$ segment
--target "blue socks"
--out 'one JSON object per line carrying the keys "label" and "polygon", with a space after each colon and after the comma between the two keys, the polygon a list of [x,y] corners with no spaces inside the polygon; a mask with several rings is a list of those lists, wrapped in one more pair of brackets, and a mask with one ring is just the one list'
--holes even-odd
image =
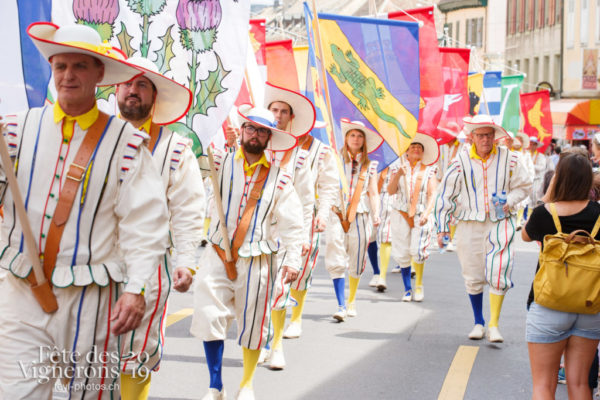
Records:
{"label": "blue socks", "polygon": [[472,306],[474,316],[475,324],[480,324],[485,326],[485,321],[483,317],[482,309],[483,297],[483,292],[478,294],[469,294],[469,298]]}
{"label": "blue socks", "polygon": [[338,279],[333,279],[333,283],[336,296],[338,303],[339,307],[345,307],[345,278],[336,278]]}
{"label": "blue socks", "polygon": [[411,278],[411,267],[409,266],[410,267],[405,267],[401,268],[401,272],[404,285],[405,289],[405,291],[412,291]]}
{"label": "blue socks", "polygon": [[377,243],[378,242],[374,241],[370,243],[369,244],[367,250],[369,258],[371,264],[373,269],[374,275],[379,275],[380,271],[378,261],[378,248]]}
{"label": "blue socks", "polygon": [[222,374],[222,365],[224,346],[224,340],[216,340],[214,341],[203,341],[210,379],[210,383],[209,387],[221,391],[223,387],[221,372]]}

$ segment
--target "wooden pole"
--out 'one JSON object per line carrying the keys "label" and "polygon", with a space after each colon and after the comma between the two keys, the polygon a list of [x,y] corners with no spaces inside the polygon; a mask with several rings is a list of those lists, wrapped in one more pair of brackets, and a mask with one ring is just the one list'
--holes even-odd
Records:
{"label": "wooden pole", "polygon": [[45,276],[41,263],[35,237],[31,228],[22,197],[19,188],[16,176],[13,169],[13,164],[9,154],[7,144],[3,138],[0,142],[0,157],[7,180],[8,186],[11,191],[16,212],[16,216],[20,223],[24,238],[27,256],[32,265],[33,272],[37,285],[31,287],[34,295],[44,311],[50,313],[58,309],[56,298]]}

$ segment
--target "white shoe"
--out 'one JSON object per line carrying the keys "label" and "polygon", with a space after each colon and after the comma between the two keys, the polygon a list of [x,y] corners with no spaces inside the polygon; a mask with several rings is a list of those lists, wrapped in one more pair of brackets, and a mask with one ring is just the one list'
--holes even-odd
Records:
{"label": "white shoe", "polygon": [[301,323],[297,322],[293,322],[289,324],[287,328],[284,332],[283,337],[289,339],[298,338],[300,337],[302,332]]}
{"label": "white shoe", "polygon": [[387,289],[386,280],[385,278],[380,276],[378,280],[376,285],[377,289],[379,292],[383,292]]}
{"label": "white shoe", "polygon": [[264,348],[262,348],[259,357],[257,364],[262,364],[270,360],[271,353],[270,349]]}
{"label": "white shoe", "polygon": [[474,340],[482,340],[485,335],[485,331],[486,331],[484,326],[480,324],[476,324],[468,335],[469,339]]}
{"label": "white shoe", "polygon": [[338,310],[333,314],[333,318],[339,322],[343,322],[345,319],[347,315],[346,308],[341,306],[338,306]]}
{"label": "white shoe", "polygon": [[396,266],[392,268],[390,272],[393,273],[401,273],[401,268],[400,266]]}
{"label": "white shoe", "polygon": [[282,347],[278,349],[274,349],[271,353],[270,362],[268,366],[269,369],[274,370],[281,370],[285,368],[285,360]]}
{"label": "white shoe", "polygon": [[346,315],[349,317],[356,317],[357,315],[357,313],[355,303],[352,303],[348,304]]}
{"label": "white shoe", "polygon": [[376,287],[380,276],[381,275],[377,274],[373,276],[369,283],[369,287]]}
{"label": "white shoe", "polygon": [[255,398],[253,388],[249,387],[242,387],[238,392],[236,398],[236,400],[255,400]]}
{"label": "white shoe", "polygon": [[203,400],[225,400],[226,396],[224,388],[220,391],[214,388],[209,388],[208,392],[207,393],[202,399]]}
{"label": "white shoe", "polygon": [[494,343],[502,343],[504,340],[498,328],[499,327],[490,327],[488,328],[487,337],[488,341]]}
{"label": "white shoe", "polygon": [[448,243],[448,244],[446,248],[446,251],[450,252],[454,252],[456,251],[456,247],[454,243],[452,242]]}
{"label": "white shoe", "polygon": [[412,301],[413,294],[412,296],[412,290],[407,290],[409,291],[405,291],[403,298],[402,296],[402,301],[404,302],[408,302]]}
{"label": "white shoe", "polygon": [[422,302],[424,298],[424,290],[423,286],[417,286],[414,293],[413,298],[414,301],[417,302]]}

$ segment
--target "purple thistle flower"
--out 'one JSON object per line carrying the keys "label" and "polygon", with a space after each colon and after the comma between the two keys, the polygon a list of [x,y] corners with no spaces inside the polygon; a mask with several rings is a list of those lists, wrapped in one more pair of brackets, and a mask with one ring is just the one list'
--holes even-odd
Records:
{"label": "purple thistle flower", "polygon": [[181,43],[184,48],[198,52],[202,52],[211,50],[216,38],[217,29],[221,21],[222,15],[222,10],[219,0],[179,0],[176,12],[176,18],[180,27]]}
{"label": "purple thistle flower", "polygon": [[88,23],[102,24],[104,23],[113,24],[119,12],[119,4],[118,0],[73,0],[73,10],[75,18],[79,21],[84,21]]}

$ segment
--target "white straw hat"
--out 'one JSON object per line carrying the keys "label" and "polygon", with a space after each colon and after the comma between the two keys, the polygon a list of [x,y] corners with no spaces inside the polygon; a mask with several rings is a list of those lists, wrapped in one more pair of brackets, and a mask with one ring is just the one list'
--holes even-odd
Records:
{"label": "white straw hat", "polygon": [[268,149],[272,151],[286,151],[297,145],[297,138],[286,132],[276,128],[277,123],[272,112],[265,108],[259,107],[254,107],[250,104],[243,104],[238,107],[239,120],[241,125],[246,122],[251,122],[254,124],[271,130],[272,133]]}
{"label": "white straw hat", "polygon": [[157,90],[154,109],[153,122],[159,125],[166,125],[177,121],[187,113],[192,103],[192,93],[184,86],[168,78],[161,74],[154,62],[142,57],[130,57],[127,62],[137,67],[143,72],[143,76],[151,81],[155,86]]}
{"label": "white straw hat", "polygon": [[100,35],[93,28],[78,24],[68,25],[61,27],[49,22],[35,22],[28,27],[27,32],[40,53],[49,61],[51,57],[58,54],[71,53],[85,54],[96,58],[104,64],[104,76],[98,86],[107,86],[129,81],[142,72],[125,62],[125,55],[118,49],[102,43]]}
{"label": "white straw hat", "polygon": [[431,165],[437,161],[440,153],[439,151],[439,147],[436,140],[431,136],[423,133],[417,132],[414,138],[412,139],[411,144],[418,143],[423,145],[424,150],[423,157],[420,163],[427,165]]}
{"label": "white straw hat", "polygon": [[378,133],[370,129],[366,128],[363,122],[359,121],[351,121],[345,118],[341,118],[341,122],[342,136],[345,138],[348,131],[353,130],[358,130],[364,133],[367,150],[367,153],[371,153],[379,148],[383,144],[384,140]]}
{"label": "white straw hat", "polygon": [[309,133],[313,128],[316,118],[316,111],[311,101],[301,94],[281,87],[276,86],[266,81],[264,97],[264,105],[267,110],[273,102],[284,102],[290,106],[294,115],[289,124],[289,133],[295,137],[299,137]]}
{"label": "white straw hat", "polygon": [[495,140],[501,139],[506,136],[510,136],[501,126],[496,124],[493,120],[491,116],[483,114],[479,114],[472,117],[464,117],[463,119],[465,127],[468,133],[472,133],[472,131],[478,128],[487,127],[493,128],[495,132]]}

